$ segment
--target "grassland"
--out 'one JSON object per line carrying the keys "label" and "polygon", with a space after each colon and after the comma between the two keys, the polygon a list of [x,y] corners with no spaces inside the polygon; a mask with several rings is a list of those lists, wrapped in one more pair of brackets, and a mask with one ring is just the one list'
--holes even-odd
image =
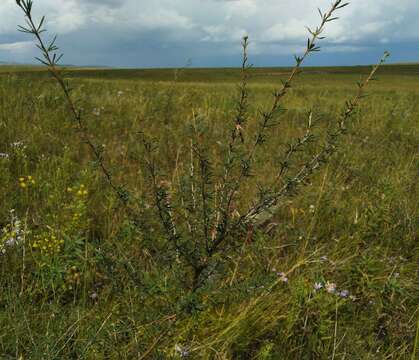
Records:
{"label": "grassland", "polygon": [[[104,145],[104,157],[115,178],[143,200],[139,205],[149,225],[147,233],[136,228],[105,180],[73,125],[64,97],[47,73],[38,68],[0,67],[0,227],[2,231],[0,241],[0,359],[341,359],[416,359],[418,343],[418,283],[419,69],[419,65],[384,66],[349,127],[337,154],[299,194],[283,202],[268,231],[259,231],[254,238],[229,255],[222,268],[197,292],[190,292],[187,271],[168,245],[149,197],[139,133],[157,138],[160,170],[175,179],[177,170],[187,160],[190,124],[196,113],[201,118],[216,159],[225,142],[234,116],[240,72],[235,69],[185,69],[175,83],[173,70],[68,69],[67,77],[78,105],[82,110],[93,142]],[[356,89],[356,82],[369,71],[366,67],[348,68],[309,68],[299,77],[284,104],[286,111],[257,156],[258,170],[243,193],[250,196],[256,182],[272,179],[281,156],[290,139],[303,135],[307,110],[312,109],[318,122],[315,130],[320,141]],[[273,90],[288,69],[253,69],[250,87],[249,134],[259,110],[267,107]]]}

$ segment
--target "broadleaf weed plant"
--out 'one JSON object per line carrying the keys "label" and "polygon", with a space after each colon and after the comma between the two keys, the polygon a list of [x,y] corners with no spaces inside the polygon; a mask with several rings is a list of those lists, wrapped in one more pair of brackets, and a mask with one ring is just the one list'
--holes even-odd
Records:
{"label": "broadleaf weed plant", "polygon": [[[327,12],[319,10],[320,24],[314,29],[308,28],[309,36],[304,53],[300,56],[295,56],[295,64],[286,80],[273,92],[271,105],[265,109],[260,109],[256,119],[249,116],[251,101],[249,86],[251,71],[248,56],[249,38],[244,36],[242,43],[243,57],[241,69],[242,77],[230,130],[224,140],[217,142],[208,135],[206,115],[194,110],[189,125],[189,143],[184,145],[180,161],[173,174],[167,174],[159,164],[158,149],[155,139],[145,134],[138,134],[144,146],[140,161],[152,191],[144,196],[152,199],[155,210],[168,242],[176,254],[177,259],[191,269],[191,276],[188,287],[193,291],[199,289],[211,275],[218,272],[228,258],[230,254],[252,240],[255,232],[264,231],[285,199],[295,195],[331,157],[336,151],[346,130],[347,124],[356,112],[367,87],[389,54],[385,53],[379,63],[373,67],[370,73],[358,86],[358,91],[354,98],[347,101],[333,125],[322,138],[314,133],[315,116],[312,110],[308,112],[306,133],[301,137],[291,140],[279,164],[272,182],[264,183],[264,175],[258,167],[255,159],[262,156],[262,163],[269,162],[273,156],[263,153],[264,143],[269,140],[286,110],[283,106],[283,100],[294,85],[295,78],[303,71],[303,64],[308,57],[320,50],[319,42],[325,38],[323,34],[328,23],[337,20],[336,13],[349,4],[339,0],[335,0]],[[72,96],[70,85],[65,81],[59,62],[62,57],[58,52],[55,36],[49,43],[43,39],[45,16],[37,23],[32,16],[33,0],[16,0],[17,4],[24,13],[27,25],[18,29],[34,36],[42,57],[37,59],[46,66],[61,88],[81,139],[89,148],[94,160],[110,186],[127,210],[130,220],[145,232],[147,227],[141,201],[123,186],[117,183],[106,163],[103,146],[96,145],[92,135],[88,132],[83,115]],[[305,154],[303,163],[298,162],[296,158],[300,153]],[[313,154],[309,150],[317,140],[317,150]],[[166,149],[165,154],[171,154],[170,149]]]}

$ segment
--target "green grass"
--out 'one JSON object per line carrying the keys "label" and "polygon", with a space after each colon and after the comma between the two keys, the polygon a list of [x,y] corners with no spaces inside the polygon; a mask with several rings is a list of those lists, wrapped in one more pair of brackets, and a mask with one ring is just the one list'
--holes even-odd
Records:
{"label": "green grass", "polygon": [[[39,68],[0,67],[0,152],[9,155],[0,157],[0,230],[10,222],[10,209],[22,222],[24,240],[17,246],[5,246],[5,254],[0,257],[0,359],[179,359],[183,350],[193,359],[416,359],[418,336],[418,222],[419,65],[388,65],[380,70],[380,81],[373,83],[336,156],[299,195],[286,201],[275,216],[275,225],[270,233],[258,233],[254,240],[235,252],[218,273],[194,295],[187,290],[187,274],[168,246],[152,208],[148,208],[139,131],[158,138],[160,167],[168,174],[173,174],[188,150],[188,128],[193,112],[202,114],[216,154],[218,142],[224,142],[233,117],[239,71],[235,69],[186,69],[175,84],[172,70],[114,70],[70,69],[68,77],[95,143],[104,144],[106,161],[115,176],[144,201],[151,225],[148,232],[139,232],[128,220],[125,212],[99,172],[74,129],[66,104],[55,83]],[[307,68],[284,103],[287,111],[259,155],[262,178],[273,178],[275,164],[290,138],[302,134],[306,111],[312,107],[319,118],[319,135],[336,119],[346,100],[356,92],[356,82],[368,71],[365,67],[348,68]],[[251,84],[251,120],[256,116],[258,109],[268,105],[272,91],[286,69],[254,69]],[[314,283],[335,283],[338,291],[348,290],[349,298],[314,289]],[[277,272],[287,272],[288,282],[283,282]],[[261,162],[269,153],[272,162]]]}

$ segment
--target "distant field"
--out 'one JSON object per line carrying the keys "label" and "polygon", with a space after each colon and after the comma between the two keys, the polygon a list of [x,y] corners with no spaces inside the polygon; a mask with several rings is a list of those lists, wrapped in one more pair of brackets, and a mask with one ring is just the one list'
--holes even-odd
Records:
{"label": "distant field", "polygon": [[[139,70],[89,69],[68,68],[67,76],[77,108],[81,108],[89,139],[103,150],[103,158],[117,184],[128,188],[134,195],[130,202],[139,215],[134,222],[105,180],[75,124],[62,93],[42,67],[0,66],[0,343],[0,359],[8,359],[305,359],[414,360],[418,346],[419,176],[419,65],[384,65],[352,120],[334,155],[295,196],[285,198],[265,229],[237,235],[238,245],[216,255],[219,262],[200,291],[191,294],[191,274],[187,264],[171,246],[160,223],[145,157],[144,135],[154,139],[156,163],[164,186],[182,189],[181,184],[190,184],[191,173],[201,171],[190,145],[192,141],[207,147],[215,179],[208,183],[216,188],[224,173],[218,169],[225,159],[236,113],[240,73],[239,69],[184,69],[174,82],[174,69]],[[356,83],[369,72],[370,67],[333,67],[305,69],[283,101],[284,111],[277,114],[278,121],[254,156],[254,167],[240,189],[239,200],[232,205],[239,216],[268,184],[274,183],[289,145],[306,134],[308,111],[312,109],[315,138],[304,153],[297,152],[291,174],[321,147],[329,130],[334,129],[348,99],[356,94]],[[250,151],[261,114],[272,105],[272,92],[290,70],[285,68],[258,68],[251,71],[248,121],[243,127],[243,151]],[[174,208],[190,210],[181,195]],[[179,221],[186,224],[189,217],[179,214]]]}
{"label": "distant field", "polygon": [[[75,78],[84,78],[118,80],[143,80],[166,81],[173,81],[175,69],[112,69],[76,68],[70,67],[66,69],[68,76]],[[240,80],[240,69],[236,68],[215,68],[211,69],[188,68],[179,70],[179,82],[227,82]],[[355,66],[351,67],[304,67],[303,77],[309,77],[337,75],[348,76],[366,75],[370,70],[371,66]],[[254,68],[251,72],[253,81],[260,82],[273,82],[290,72],[290,68],[282,67],[276,68]],[[419,76],[419,64],[409,64],[407,65],[386,65],[381,68],[380,73],[383,76]],[[45,76],[46,71],[43,67],[37,66],[0,66],[0,74],[11,73],[18,75],[21,74],[25,76]]]}

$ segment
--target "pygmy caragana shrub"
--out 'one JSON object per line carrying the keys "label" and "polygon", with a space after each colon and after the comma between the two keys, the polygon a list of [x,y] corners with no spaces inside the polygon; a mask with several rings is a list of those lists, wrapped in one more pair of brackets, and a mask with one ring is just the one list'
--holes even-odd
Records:
{"label": "pygmy caragana shrub", "polygon": [[[356,111],[365,89],[387,57],[387,52],[364,80],[358,84],[358,91],[354,98],[348,100],[331,128],[322,136],[315,136],[313,129],[315,120],[312,111],[308,115],[305,135],[291,140],[278,166],[271,165],[274,172],[273,180],[267,180],[258,166],[272,160],[270,154],[263,154],[264,143],[272,133],[285,111],[281,101],[287,95],[307,58],[320,50],[318,42],[324,38],[323,33],[328,23],[337,19],[336,13],[349,4],[336,0],[325,14],[319,10],[320,24],[314,29],[310,29],[305,52],[300,56],[295,56],[295,64],[288,77],[272,95],[271,105],[265,109],[260,110],[256,119],[249,117],[249,79],[251,66],[248,59],[248,37],[243,38],[242,81],[240,87],[234,116],[228,136],[224,140],[216,142],[208,136],[207,119],[198,112],[194,112],[189,128],[189,142],[183,147],[182,160],[176,169],[176,176],[165,174],[159,163],[155,139],[142,135],[143,150],[142,161],[150,191],[147,196],[152,198],[157,217],[163,228],[165,237],[179,260],[191,270],[190,288],[194,290],[200,287],[210,275],[219,269],[230,253],[252,238],[255,231],[267,225],[286,198],[293,195],[311,180],[313,175],[334,154],[345,131],[347,123]],[[27,27],[20,27],[20,31],[33,35],[42,54],[39,61],[44,64],[61,87],[81,139],[90,148],[93,158],[110,186],[126,208],[131,220],[140,228],[147,229],[147,218],[138,207],[138,200],[125,187],[118,185],[104,161],[103,147],[95,145],[87,131],[82,114],[72,98],[70,88],[63,78],[58,64],[62,56],[58,54],[55,39],[48,43],[42,38],[44,17],[37,23],[32,16],[33,0],[17,0],[17,4],[25,14]],[[297,161],[297,154],[305,154],[303,163]],[[316,151],[312,151],[314,141],[319,139]],[[170,154],[170,149],[165,149],[165,154]]]}

